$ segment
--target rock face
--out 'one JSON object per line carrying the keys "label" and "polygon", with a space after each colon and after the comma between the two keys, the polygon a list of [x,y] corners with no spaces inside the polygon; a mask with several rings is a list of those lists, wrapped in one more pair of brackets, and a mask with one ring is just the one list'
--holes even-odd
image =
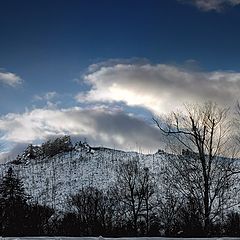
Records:
{"label": "rock face", "polygon": [[67,201],[69,196],[77,193],[79,189],[85,186],[94,186],[101,189],[105,189],[115,182],[116,178],[115,170],[120,162],[128,159],[139,158],[141,164],[157,175],[159,175],[164,167],[164,163],[167,158],[172,156],[161,151],[155,154],[139,154],[135,152],[127,152],[104,148],[91,148],[89,145],[80,143],[76,145],[68,151],[59,153],[54,156],[48,157],[44,157],[41,155],[33,154],[37,151],[39,151],[38,147],[28,147],[25,152],[14,161],[0,165],[0,172],[2,176],[6,173],[8,168],[11,166],[15,172],[23,182],[27,193],[33,197],[31,201],[50,206],[55,209],[64,211],[68,210],[68,206]]}

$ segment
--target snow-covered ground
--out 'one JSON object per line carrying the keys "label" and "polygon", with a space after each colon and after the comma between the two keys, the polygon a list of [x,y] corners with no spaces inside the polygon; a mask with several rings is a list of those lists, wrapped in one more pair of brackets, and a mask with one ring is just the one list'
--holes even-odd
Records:
{"label": "snow-covered ground", "polygon": [[[214,240],[233,240],[240,239],[240,238],[233,238],[229,237],[221,238],[173,238],[155,237],[142,237],[136,238],[138,237],[135,237],[131,238],[100,238],[102,240],[104,239],[109,240],[179,240],[205,240],[209,239]],[[1,239],[11,240],[15,240],[20,239],[25,240],[23,239],[30,240],[39,240],[37,239],[48,240],[46,239],[53,240],[98,240],[100,239],[97,237],[23,237],[19,238],[13,237],[9,237],[11,238],[3,238]]]}

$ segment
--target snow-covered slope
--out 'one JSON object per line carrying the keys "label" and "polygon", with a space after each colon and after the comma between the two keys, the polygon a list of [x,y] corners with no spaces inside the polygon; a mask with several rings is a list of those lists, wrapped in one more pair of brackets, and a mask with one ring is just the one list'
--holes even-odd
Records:
{"label": "snow-covered slope", "polygon": [[10,240],[20,240],[18,239],[27,240],[50,240],[106,240],[104,239],[109,240],[204,240],[202,239],[206,240],[210,239],[211,240],[236,240],[240,238],[229,237],[219,238],[213,237],[215,238],[177,238],[153,237],[140,237],[122,238],[115,238],[91,237],[22,237],[18,238],[14,237],[8,237],[10,238],[5,238],[3,239]]}
{"label": "snow-covered slope", "polygon": [[69,196],[75,193],[84,186],[94,186],[103,189],[113,184],[116,179],[115,169],[118,167],[119,162],[137,157],[140,159],[140,163],[148,167],[150,171],[154,172],[156,175],[161,173],[161,168],[164,168],[164,163],[166,159],[172,156],[161,151],[155,154],[141,154],[134,152],[127,152],[104,148],[92,148],[87,145],[80,145],[67,152],[60,153],[52,157],[30,159],[27,151],[16,161],[0,165],[0,172],[3,176],[9,167],[11,166],[19,177],[23,182],[27,193],[32,196],[32,201],[36,201],[42,204],[45,204],[59,210],[67,210],[68,207],[67,202]]}
{"label": "snow-covered slope", "polygon": [[104,239],[109,240],[209,240],[207,239],[214,240],[237,240],[240,238],[234,237],[227,237],[219,238],[215,237],[211,238],[175,238],[167,237],[169,238],[163,237],[140,237],[122,238],[116,238],[90,237],[22,237],[18,238],[14,237],[8,237],[10,238],[5,238],[3,239],[10,240],[20,240],[18,239],[27,240],[47,240],[45,239],[52,240],[106,240]]}

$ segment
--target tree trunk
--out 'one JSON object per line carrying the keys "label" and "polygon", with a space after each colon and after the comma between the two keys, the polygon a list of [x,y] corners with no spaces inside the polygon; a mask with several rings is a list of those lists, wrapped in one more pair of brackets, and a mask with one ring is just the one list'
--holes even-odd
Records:
{"label": "tree trunk", "polygon": [[208,179],[205,179],[204,188],[204,231],[207,236],[209,236],[210,232],[210,214],[209,197],[209,188]]}

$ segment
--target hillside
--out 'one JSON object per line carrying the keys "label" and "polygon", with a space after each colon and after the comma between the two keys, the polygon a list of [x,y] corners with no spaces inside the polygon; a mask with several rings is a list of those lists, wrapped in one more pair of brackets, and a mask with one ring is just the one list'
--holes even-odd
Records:
{"label": "hillside", "polygon": [[69,196],[77,193],[78,190],[85,186],[94,186],[101,189],[109,187],[116,179],[115,170],[121,161],[138,157],[142,165],[148,167],[150,171],[154,172],[156,177],[161,173],[161,170],[164,166],[164,162],[170,155],[161,151],[155,154],[141,154],[134,152],[127,152],[111,149],[99,147],[93,148],[86,144],[77,144],[71,151],[63,152],[51,157],[37,157],[33,159],[30,158],[28,149],[20,156],[19,156],[17,160],[0,165],[0,171],[3,176],[6,173],[7,169],[11,166],[23,182],[27,193],[33,197],[31,201],[50,206],[59,210],[67,210],[68,207],[67,202]]}

